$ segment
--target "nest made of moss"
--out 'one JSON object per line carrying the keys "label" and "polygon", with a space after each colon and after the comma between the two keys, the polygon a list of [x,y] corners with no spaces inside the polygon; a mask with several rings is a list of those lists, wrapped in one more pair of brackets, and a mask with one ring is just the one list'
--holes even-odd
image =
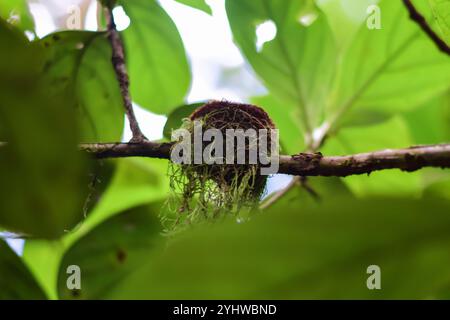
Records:
{"label": "nest made of moss", "polygon": [[[267,176],[260,174],[261,164],[227,164],[223,158],[225,164],[192,164],[177,164],[170,162],[169,173],[172,194],[168,202],[169,211],[173,214],[163,217],[163,223],[168,231],[202,221],[210,221],[222,217],[233,215],[240,219],[246,219],[250,211],[255,208],[265,190]],[[265,129],[269,132],[276,127],[266,112],[259,107],[249,104],[233,103],[226,101],[211,101],[196,109],[184,122],[182,128],[188,130],[192,137],[194,137],[194,121],[200,121],[203,131],[210,129],[218,129],[225,138],[227,129],[255,129],[257,133],[256,141],[245,140],[245,152],[256,146],[260,138],[258,129]],[[210,142],[202,142],[203,150]],[[234,153],[237,154],[237,145],[234,143]],[[270,145],[270,134],[267,138],[267,145]],[[223,145],[223,155],[225,155],[225,145]],[[193,142],[190,148],[193,152]]]}

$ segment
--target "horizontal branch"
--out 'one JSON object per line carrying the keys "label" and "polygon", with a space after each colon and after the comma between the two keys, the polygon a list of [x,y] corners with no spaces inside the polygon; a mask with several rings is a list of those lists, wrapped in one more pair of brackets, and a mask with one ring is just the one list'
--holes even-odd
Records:
{"label": "horizontal branch", "polygon": [[368,174],[374,171],[389,169],[399,169],[405,171],[415,171],[425,167],[431,167],[450,168],[450,144],[439,144],[441,145],[416,146],[403,149],[389,149],[373,152],[342,156],[334,156],[324,157],[319,153],[313,154],[303,153],[292,156],[280,156],[280,173],[284,173],[303,176],[337,176],[344,177],[349,175],[364,174]]}
{"label": "horizontal branch", "polygon": [[148,141],[144,141],[139,143],[135,143],[131,142],[127,143],[104,143],[82,144],[80,145],[80,149],[91,154],[96,158],[100,159],[105,158],[137,157],[145,157],[166,159],[170,159],[170,151],[173,143],[159,143]]}
{"label": "horizontal branch", "polygon": [[[401,149],[390,149],[379,151],[342,156],[323,156],[319,153],[302,153],[291,156],[284,155],[280,156],[280,165],[278,173],[302,176],[338,176],[342,177],[350,175],[363,174],[368,174],[374,171],[389,169],[398,169],[406,171],[414,171],[426,167],[431,167],[450,168],[450,144],[438,144],[440,145],[417,146]],[[169,159],[172,143],[141,142],[143,143],[108,143],[82,144],[80,148],[97,158],[107,158],[130,157],[136,156]]]}

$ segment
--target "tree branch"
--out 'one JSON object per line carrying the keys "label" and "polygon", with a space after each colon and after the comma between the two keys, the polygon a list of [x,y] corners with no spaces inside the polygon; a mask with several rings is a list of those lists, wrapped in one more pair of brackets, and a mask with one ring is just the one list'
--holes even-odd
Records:
{"label": "tree branch", "polygon": [[350,175],[365,174],[369,174],[374,171],[389,169],[399,169],[405,171],[415,171],[425,167],[433,167],[450,168],[450,144],[441,144],[437,145],[418,146],[402,149],[389,149],[373,152],[342,156],[335,156],[325,157],[318,153],[302,153],[292,156],[281,156],[279,173],[285,173],[294,175],[309,176],[333,176],[344,177]]}
{"label": "tree branch", "polygon": [[[433,167],[450,168],[450,144],[415,146],[403,149],[390,149],[379,151],[342,156],[324,156],[319,153],[300,153],[292,156],[284,155],[280,155],[280,165],[278,173],[300,176],[333,176],[344,177],[349,175],[368,174],[374,171],[389,169],[399,169],[405,171],[413,171],[418,170],[424,167]],[[111,143],[81,144],[80,149],[92,155],[97,158],[107,158],[130,157],[138,156],[145,157],[152,157],[166,159],[170,159],[170,151],[173,143],[158,143],[149,141],[140,143]]]}
{"label": "tree branch", "polygon": [[158,143],[149,141],[145,141],[140,143],[104,143],[82,144],[79,146],[81,150],[86,152],[98,159],[111,158],[134,157],[145,157],[166,159],[170,159],[170,151],[173,143]]}
{"label": "tree branch", "polygon": [[417,23],[421,28],[429,37],[436,45],[440,50],[450,56],[450,48],[432,29],[428,24],[425,18],[419,13],[410,0],[402,0],[409,13],[411,19]]}
{"label": "tree branch", "polygon": [[112,11],[114,5],[105,6],[105,16],[107,24],[108,39],[111,45],[112,51],[112,62],[119,84],[127,117],[129,121],[132,134],[131,142],[142,142],[146,140],[146,138],[140,129],[134,114],[131,97],[129,91],[129,79],[125,64],[124,49],[120,35],[116,28]]}
{"label": "tree branch", "polygon": [[281,189],[268,195],[269,196],[265,199],[263,201],[260,205],[259,208],[263,210],[267,209],[279,200],[286,194],[287,194],[290,189],[296,186],[300,186],[300,181],[302,177],[297,176],[290,181],[288,185]]}

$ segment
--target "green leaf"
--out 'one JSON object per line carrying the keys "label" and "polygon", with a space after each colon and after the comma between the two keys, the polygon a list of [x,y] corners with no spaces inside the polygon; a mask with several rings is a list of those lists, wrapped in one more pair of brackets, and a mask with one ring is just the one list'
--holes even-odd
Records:
{"label": "green leaf", "polygon": [[[23,257],[25,261],[45,290],[48,296],[53,299],[57,299],[57,275],[62,258],[68,248],[79,239],[106,220],[110,219],[111,217],[136,206],[144,206],[153,202],[165,199],[169,191],[168,180],[166,176],[167,164],[166,160],[137,158],[135,159],[115,159],[117,168],[112,179],[111,183],[104,182],[107,188],[92,211],[80,225],[58,241],[47,241],[30,239],[25,242]],[[108,163],[103,166],[109,167]]]}
{"label": "green leaf", "polygon": [[175,0],[178,2],[197,9],[202,11],[210,15],[212,15],[212,11],[210,7],[205,1],[206,0]]}
{"label": "green leaf", "polygon": [[171,135],[173,130],[180,128],[183,123],[182,121],[184,118],[188,118],[191,113],[196,109],[201,106],[207,102],[199,102],[197,103],[187,104],[178,107],[170,113],[168,117],[163,130],[163,134],[166,139],[171,139]]}
{"label": "green leaf", "polygon": [[163,9],[153,0],[121,0],[120,3],[131,20],[131,25],[122,33],[125,45],[127,65],[130,77],[130,89],[133,100],[141,106],[153,112],[160,114],[168,114],[177,106],[182,104],[190,86],[190,71],[182,41],[175,25]]}
{"label": "green leaf", "polygon": [[368,8],[372,5],[378,3],[380,0],[360,0],[356,1],[340,0],[316,0],[318,6],[323,10],[327,17],[338,44],[343,47],[352,41],[353,37],[362,23],[366,20]]}
{"label": "green leaf", "polygon": [[[345,155],[364,152],[368,152],[391,148],[403,148],[411,146],[413,141],[406,122],[403,118],[398,116],[392,118],[387,121],[373,125],[364,127],[353,127],[343,128],[334,136],[327,141],[322,151],[324,155]],[[421,191],[421,172],[404,172],[396,169],[372,172],[370,175],[360,175],[348,176],[343,180],[350,189],[358,196],[383,195],[397,196],[402,195],[412,195],[417,196]]]}
{"label": "green leaf", "polygon": [[415,144],[437,144],[450,141],[450,91],[444,95],[435,98],[431,100],[414,110],[405,114],[405,119],[406,119]]}
{"label": "green leaf", "polygon": [[20,299],[29,300],[33,300],[37,299],[42,300],[46,299],[46,296],[35,280],[32,275],[20,259],[1,238],[0,240],[0,275],[1,273],[0,282],[0,300],[16,300]]}
{"label": "green leaf", "polygon": [[77,238],[82,234],[88,231],[94,226],[100,223],[111,216],[133,207],[150,203],[156,201],[161,201],[167,197],[169,190],[169,183],[167,175],[167,161],[160,159],[136,158],[124,158],[122,159],[117,159],[117,169],[108,188],[92,214],[87,218],[77,231],[77,234],[69,234],[66,238],[72,240],[72,237]]}
{"label": "green leaf", "polygon": [[379,3],[381,14],[381,29],[369,29],[366,25],[362,25],[352,44],[344,55],[339,75],[334,92],[329,103],[328,114],[332,122],[338,120],[351,109],[362,108],[368,108],[393,113],[409,110],[442,93],[450,88],[450,60],[440,52],[417,25],[411,21],[405,8],[400,1],[388,1],[384,0]]}
{"label": "green leaf", "polygon": [[[335,69],[336,53],[332,33],[325,17],[320,11],[305,10],[310,1],[287,0],[263,0],[259,1],[247,0],[227,0],[226,9],[234,39],[255,71],[261,78],[272,94],[291,107],[285,106],[286,110],[298,109],[297,114],[302,120],[303,129],[308,131],[320,122]],[[265,22],[273,22],[277,29],[276,38],[264,44],[262,48],[258,51],[256,33],[257,27]],[[308,26],[303,26],[299,19],[307,13],[316,16],[315,22]]]}
{"label": "green leaf", "polygon": [[305,149],[304,143],[303,134],[299,127],[301,127],[299,119],[300,117],[297,109],[291,108],[278,100],[272,95],[265,95],[267,96],[252,97],[251,102],[263,108],[269,115],[279,130],[279,134],[281,145],[281,153],[295,154]]}
{"label": "green leaf", "polygon": [[[155,249],[162,238],[160,234],[161,229],[157,214],[158,206],[142,206],[127,211],[110,219],[79,240],[76,244],[67,251],[61,263],[58,279],[58,294],[61,299],[96,299],[103,298],[131,274],[144,265],[142,261],[151,259],[155,254]],[[69,290],[66,285],[67,277],[66,268],[71,265],[76,265],[80,267],[82,275],[82,288],[78,291]]]}
{"label": "green leaf", "polygon": [[54,300],[58,298],[57,293],[57,276],[61,259],[66,249],[66,247],[62,240],[50,240],[28,239],[25,241],[22,258],[24,262],[37,281],[45,292],[48,298]]}
{"label": "green leaf", "polygon": [[384,112],[376,110],[364,109],[356,109],[343,119],[342,123],[342,127],[354,127],[369,126],[379,124],[388,120],[392,116]]}
{"label": "green leaf", "polygon": [[[355,5],[338,0],[320,1],[320,6],[325,10],[332,26],[339,25],[346,36],[335,34],[342,52],[336,52],[329,35],[330,31],[322,14],[316,12],[318,18],[308,27],[301,26],[298,22],[299,16],[305,13],[306,1],[299,1],[292,5],[277,0],[251,1],[227,0],[227,11],[235,40],[256,72],[263,80],[271,92],[285,103],[283,108],[292,115],[292,110],[302,110],[300,116],[308,115],[302,124],[304,130],[306,126],[316,127],[324,118],[334,126],[338,121],[342,125],[365,122],[356,120],[361,116],[361,108],[377,113],[382,119],[384,114],[392,114],[412,109],[447,90],[450,86],[450,63],[447,57],[437,50],[420,28],[409,19],[407,11],[400,1],[380,1],[381,19],[381,29],[370,30],[363,21],[366,16],[367,3]],[[277,28],[277,35],[273,40],[265,44],[259,53],[255,46],[256,37],[255,32],[256,26],[265,21],[273,21]],[[361,30],[353,37],[354,31],[359,24]],[[342,118],[348,114],[353,120]],[[349,38],[354,40],[348,46]],[[335,58],[339,54],[339,61]]]}
{"label": "green leaf", "polygon": [[432,9],[433,15],[436,20],[441,32],[442,38],[446,41],[449,46],[450,44],[450,0],[429,0],[429,3]]}
{"label": "green leaf", "polygon": [[124,124],[124,112],[123,103],[118,83],[111,62],[111,49],[104,33],[77,31],[65,31],[52,34],[44,38],[40,41],[46,50],[47,58],[44,70],[46,84],[53,95],[63,97],[69,106],[77,110],[77,118],[80,124],[82,134],[80,138],[81,142],[108,142],[120,140]]}
{"label": "green leaf", "polygon": [[85,201],[83,209],[86,217],[90,214],[92,210],[94,210],[104,196],[110,185],[117,170],[116,161],[111,159],[107,159],[103,160],[98,159],[94,162],[93,160],[89,169],[89,174],[88,195]]}
{"label": "green leaf", "polygon": [[[74,247],[73,252],[68,254],[65,263],[84,263],[88,276],[83,284],[92,291],[86,292],[86,296],[106,299],[307,299],[330,298],[347,299],[351,298],[366,299],[375,298],[392,299],[449,298],[448,291],[450,279],[448,247],[450,243],[450,202],[434,199],[419,200],[379,198],[370,200],[360,200],[345,196],[326,198],[319,204],[303,201],[303,191],[295,189],[266,212],[245,223],[239,224],[233,221],[195,228],[172,240],[162,253],[153,256],[143,249],[137,267],[119,282],[114,277],[122,270],[118,266],[116,237],[99,232],[91,234],[89,238]],[[382,290],[368,290],[366,283],[368,277],[367,268],[371,265],[380,265]],[[130,235],[127,241],[138,241],[139,235],[132,240]],[[116,234],[119,238],[123,232],[119,229]],[[110,263],[102,262],[105,255]],[[109,283],[108,289],[100,293],[105,286]],[[98,240],[100,245],[92,247]]]}
{"label": "green leaf", "polygon": [[33,18],[30,13],[28,7],[26,0],[2,0],[2,3],[0,5],[0,17],[4,19],[9,23],[22,30],[23,31],[29,31],[34,32],[34,23]]}
{"label": "green leaf", "polygon": [[88,178],[85,174],[87,166],[86,158],[78,151],[78,133],[74,110],[65,106],[66,101],[48,97],[48,88],[44,86],[39,73],[42,67],[44,53],[38,44],[29,42],[21,33],[0,19],[0,41],[8,44],[8,50],[1,50],[0,55],[0,124],[2,138],[7,144],[0,147],[0,224],[10,231],[28,234],[37,237],[54,238],[59,236],[79,222],[83,216],[83,206],[87,193]]}
{"label": "green leaf", "polygon": [[11,81],[17,82],[22,81],[24,82],[24,86],[26,85],[37,77],[44,59],[44,52],[34,43],[30,43],[21,30],[8,23],[0,17],[0,35],[2,42],[8,44],[8,50],[1,50],[0,55],[6,60],[0,61],[2,69],[1,80],[7,83]]}

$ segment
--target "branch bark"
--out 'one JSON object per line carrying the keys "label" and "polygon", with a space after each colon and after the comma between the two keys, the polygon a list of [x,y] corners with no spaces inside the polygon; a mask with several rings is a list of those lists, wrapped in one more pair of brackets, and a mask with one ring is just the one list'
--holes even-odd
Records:
{"label": "branch bark", "polygon": [[[431,167],[450,168],[450,144],[416,146],[402,149],[390,149],[372,152],[341,156],[324,156],[319,153],[300,153],[292,156],[284,155],[280,155],[280,165],[278,173],[300,176],[334,176],[343,177],[351,175],[364,174],[369,174],[374,171],[389,169],[399,169],[405,171],[415,171],[425,167]],[[80,149],[90,154],[96,158],[107,158],[130,157],[136,156],[169,159],[172,143],[159,143],[146,141],[141,143],[107,143],[85,144],[80,145]]]}
{"label": "branch bark", "polygon": [[82,144],[79,146],[81,150],[86,152],[98,159],[111,158],[134,157],[145,157],[166,159],[170,159],[170,151],[173,143],[158,143],[149,141],[145,141],[140,143],[102,143]]}
{"label": "branch bark", "polygon": [[450,48],[445,41],[440,38],[432,29],[428,24],[425,18],[419,13],[410,0],[402,0],[409,13],[411,19],[417,23],[421,28],[429,37],[436,45],[440,50],[450,56]]}
{"label": "branch bark", "polygon": [[418,170],[424,167],[431,167],[450,168],[450,144],[438,144],[440,145],[415,146],[403,149],[389,149],[373,152],[342,156],[335,156],[325,157],[318,153],[302,153],[292,156],[280,156],[280,173],[285,173],[294,175],[309,176],[334,176],[343,177],[351,175],[364,174],[369,174],[374,171],[389,169],[398,169],[409,172]]}
{"label": "branch bark", "polygon": [[132,104],[132,101],[129,90],[129,79],[125,63],[124,52],[124,47],[119,33],[116,28],[112,11],[114,6],[110,5],[105,6],[105,16],[107,24],[108,39],[111,45],[112,51],[112,62],[119,84],[124,105],[126,114],[129,121],[132,137],[131,142],[142,142],[147,140],[140,128],[135,116]]}

